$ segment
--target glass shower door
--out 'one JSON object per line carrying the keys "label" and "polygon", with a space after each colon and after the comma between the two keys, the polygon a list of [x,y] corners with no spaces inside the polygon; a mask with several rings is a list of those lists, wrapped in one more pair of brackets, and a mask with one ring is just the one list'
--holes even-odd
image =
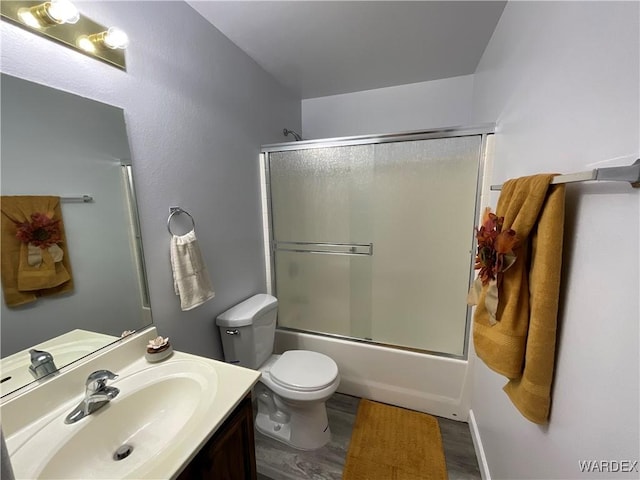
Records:
{"label": "glass shower door", "polygon": [[371,326],[371,234],[370,199],[373,176],[373,145],[337,147],[271,153],[269,157],[276,288],[279,301],[279,326],[351,337],[369,338]]}
{"label": "glass shower door", "polygon": [[482,136],[469,136],[349,146],[341,146],[269,153],[269,164],[276,295],[279,299],[279,325],[286,328],[344,336],[397,346],[463,356],[467,315],[466,296],[470,279],[477,181]]}
{"label": "glass shower door", "polygon": [[371,208],[375,212],[373,226],[374,232],[375,254],[372,258],[372,338],[377,342],[457,355],[463,355],[467,317],[466,297],[469,286],[477,182],[481,137],[473,136],[380,144],[375,147],[375,180]]}

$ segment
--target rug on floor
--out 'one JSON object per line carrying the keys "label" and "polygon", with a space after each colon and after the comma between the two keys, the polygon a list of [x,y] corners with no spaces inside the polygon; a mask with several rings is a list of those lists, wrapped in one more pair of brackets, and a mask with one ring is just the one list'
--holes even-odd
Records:
{"label": "rug on floor", "polygon": [[343,473],[343,480],[444,480],[448,479],[440,431],[437,419],[429,415],[419,412],[362,399],[359,406]]}

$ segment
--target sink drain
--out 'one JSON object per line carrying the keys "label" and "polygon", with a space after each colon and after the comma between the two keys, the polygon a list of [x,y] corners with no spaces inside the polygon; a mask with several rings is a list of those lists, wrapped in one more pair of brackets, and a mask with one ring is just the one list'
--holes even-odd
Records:
{"label": "sink drain", "polygon": [[113,456],[114,461],[119,461],[124,459],[128,457],[132,452],[133,450],[133,446],[124,444],[126,445],[124,445],[120,446],[115,452]]}

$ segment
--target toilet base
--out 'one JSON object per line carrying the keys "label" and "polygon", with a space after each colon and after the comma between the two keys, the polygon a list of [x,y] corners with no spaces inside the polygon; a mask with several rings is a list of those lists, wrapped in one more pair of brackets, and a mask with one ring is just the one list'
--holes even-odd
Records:
{"label": "toilet base", "polygon": [[326,410],[325,402],[316,403],[301,408],[295,407],[287,409],[288,421],[284,423],[271,419],[274,417],[260,405],[255,421],[255,428],[261,433],[284,443],[299,450],[314,450],[322,447],[328,443],[331,437]]}

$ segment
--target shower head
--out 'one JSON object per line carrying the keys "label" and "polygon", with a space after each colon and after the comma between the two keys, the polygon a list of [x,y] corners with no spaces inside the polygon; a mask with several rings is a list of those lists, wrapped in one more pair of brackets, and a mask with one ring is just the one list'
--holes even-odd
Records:
{"label": "shower head", "polygon": [[303,140],[301,136],[297,133],[295,131],[284,128],[283,131],[284,136],[288,136],[290,134],[294,136],[296,142],[297,141],[301,141]]}

